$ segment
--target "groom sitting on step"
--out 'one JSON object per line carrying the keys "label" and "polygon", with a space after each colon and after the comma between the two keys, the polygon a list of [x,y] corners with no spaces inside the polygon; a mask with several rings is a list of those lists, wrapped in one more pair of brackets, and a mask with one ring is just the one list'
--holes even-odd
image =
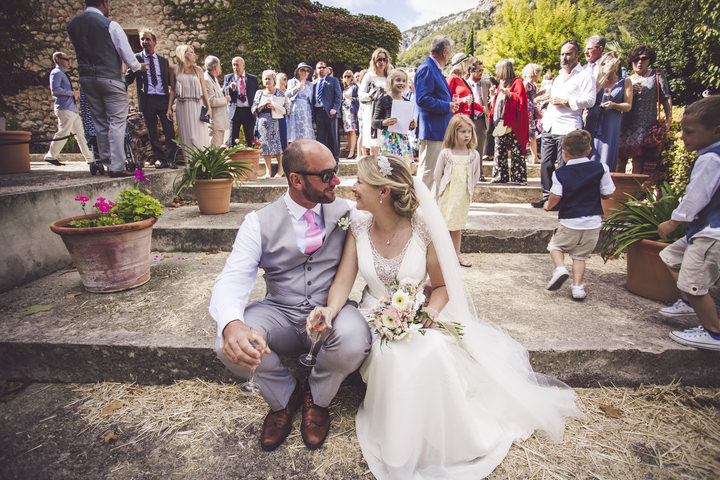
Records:
{"label": "groom sitting on step", "polygon": [[[280,198],[246,216],[240,228],[225,266],[215,283],[210,304],[210,312],[218,327],[214,350],[226,367],[236,375],[247,378],[255,367],[254,379],[271,409],[263,423],[261,447],[268,451],[276,449],[290,433],[294,413],[303,403],[301,432],[304,443],[311,449],[319,448],[327,435],[330,421],[328,407],[344,378],[359,367],[369,352],[371,336],[365,319],[353,305],[346,304],[318,343],[317,362],[310,372],[306,384],[302,386],[280,360],[280,355],[308,351],[311,343],[306,331],[306,318],[316,305],[326,305],[329,289],[341,259],[347,228],[337,223],[342,217],[348,218],[353,205],[345,199],[335,199],[335,188],[340,182],[336,174],[336,162],[330,150],[316,140],[302,139],[293,142],[283,153],[283,168],[287,175],[288,191]],[[267,294],[265,299],[246,306],[259,268],[263,268]],[[267,347],[263,355],[250,344],[257,332],[267,335]]]}

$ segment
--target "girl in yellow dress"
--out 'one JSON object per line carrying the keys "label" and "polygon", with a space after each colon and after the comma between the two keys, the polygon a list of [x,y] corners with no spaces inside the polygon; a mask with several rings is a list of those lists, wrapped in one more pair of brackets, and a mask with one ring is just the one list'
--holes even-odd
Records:
{"label": "girl in yellow dress", "polygon": [[465,227],[470,203],[475,186],[481,175],[481,162],[480,157],[476,149],[477,139],[473,123],[467,115],[457,114],[451,119],[444,137],[444,149],[440,152],[434,174],[437,191],[438,204],[442,213],[450,233],[460,265],[464,267],[471,267],[472,263],[460,257],[460,250],[462,230]]}

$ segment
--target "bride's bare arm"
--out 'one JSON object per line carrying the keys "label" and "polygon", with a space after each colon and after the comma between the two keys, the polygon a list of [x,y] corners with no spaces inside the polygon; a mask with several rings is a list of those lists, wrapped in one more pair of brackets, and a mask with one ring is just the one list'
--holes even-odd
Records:
{"label": "bride's bare arm", "polygon": [[312,312],[308,315],[306,323],[306,329],[310,334],[310,329],[314,320],[322,318],[325,322],[328,328],[332,328],[332,321],[346,303],[356,278],[358,270],[358,265],[355,236],[348,230],[341,260],[333,282],[329,290],[327,307],[315,307]]}
{"label": "bride's bare arm", "polygon": [[[423,308],[434,319],[448,302],[448,295],[441,269],[433,243],[428,244],[426,259],[427,270],[430,278],[431,284],[433,286],[428,305]],[[432,327],[436,324],[434,323],[423,326],[427,327]]]}

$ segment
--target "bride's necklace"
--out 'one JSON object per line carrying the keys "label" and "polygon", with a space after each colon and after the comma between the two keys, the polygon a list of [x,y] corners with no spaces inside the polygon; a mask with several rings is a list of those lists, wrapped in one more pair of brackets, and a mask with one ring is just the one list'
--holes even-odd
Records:
{"label": "bride's necklace", "polygon": [[[400,216],[393,227],[391,236],[387,239],[384,243],[389,246],[394,238],[398,230],[397,228],[399,224],[402,219]],[[380,235],[379,234],[377,227],[375,227],[376,235]],[[376,225],[375,224],[373,219],[373,223],[372,226]]]}

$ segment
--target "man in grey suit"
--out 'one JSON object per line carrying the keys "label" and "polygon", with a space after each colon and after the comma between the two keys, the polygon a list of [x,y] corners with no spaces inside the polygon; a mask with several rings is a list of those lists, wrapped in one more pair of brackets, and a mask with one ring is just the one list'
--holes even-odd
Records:
{"label": "man in grey suit", "polygon": [[[369,352],[371,336],[366,320],[354,306],[346,304],[320,340],[316,364],[310,372],[307,383],[303,386],[281,362],[280,355],[294,353],[307,352],[311,344],[305,329],[307,317],[316,305],[326,305],[329,289],[339,264],[347,231],[338,225],[338,220],[349,215],[353,205],[346,200],[335,198],[335,188],[340,182],[336,174],[336,162],[330,150],[315,140],[302,139],[292,142],[283,154],[283,168],[287,175],[288,191],[280,198],[245,217],[223,271],[216,280],[210,304],[210,312],[218,327],[214,350],[224,365],[236,375],[247,378],[252,368],[256,369],[254,378],[270,408],[263,425],[261,447],[268,451],[276,449],[290,433],[294,412],[303,404],[301,432],[304,443],[311,449],[319,448],[328,434],[330,421],[328,407],[344,378],[358,368]],[[265,299],[246,306],[259,268],[263,268],[267,293]],[[257,336],[257,332],[265,333],[268,347],[262,355],[251,343]]]}
{"label": "man in grey suit", "polygon": [[[175,135],[173,123],[166,116],[168,102],[171,88],[169,84],[169,61],[155,52],[157,41],[155,34],[148,31],[140,32],[140,39],[143,50],[135,55],[138,61],[147,63],[149,70],[136,72],[129,68],[125,76],[125,81],[128,86],[136,80],[139,109],[143,115],[153,151],[160,163],[155,168],[177,168],[174,162],[175,154],[178,148],[174,141]],[[159,118],[165,138],[165,146],[166,152],[164,152],[159,138],[157,124]]]}
{"label": "man in grey suit", "polygon": [[123,61],[135,72],[147,68],[147,64],[139,62],[133,53],[125,33],[119,24],[108,19],[108,0],[85,0],[87,10],[71,19],[68,25],[68,33],[75,50],[79,66],[80,84],[86,96],[96,132],[100,160],[108,166],[108,177],[135,176],[132,172],[125,172],[125,161],[124,140],[129,103],[122,68]]}
{"label": "man in grey suit", "polygon": [[313,108],[312,115],[316,125],[317,131],[317,140],[326,146],[330,149],[337,163],[339,160],[339,148],[338,121],[340,109],[342,102],[342,89],[338,79],[328,74],[328,68],[324,62],[318,62],[316,65],[316,71],[318,75],[318,79],[314,81],[311,102]]}

